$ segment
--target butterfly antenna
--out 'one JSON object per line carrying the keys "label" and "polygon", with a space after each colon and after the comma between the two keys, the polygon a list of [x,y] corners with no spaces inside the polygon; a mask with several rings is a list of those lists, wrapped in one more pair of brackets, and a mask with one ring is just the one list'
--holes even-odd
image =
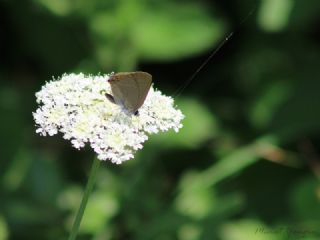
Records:
{"label": "butterfly antenna", "polygon": [[[226,43],[228,41],[231,39],[235,32],[236,31],[233,31],[229,33],[220,43],[217,48],[214,49],[211,53],[206,59],[197,69],[185,82],[181,87],[177,89],[173,95],[173,96],[178,97],[190,84],[195,78],[198,74],[208,63],[220,50]],[[255,11],[257,7],[258,6],[254,6],[244,19],[240,22],[239,27],[242,26]]]}
{"label": "butterfly antenna", "polygon": [[177,97],[185,90],[185,88],[189,86],[190,84],[198,74],[207,64],[217,53],[225,44],[233,35],[234,32],[231,32],[218,46],[209,56],[197,69],[185,83],[176,91],[173,95]]}

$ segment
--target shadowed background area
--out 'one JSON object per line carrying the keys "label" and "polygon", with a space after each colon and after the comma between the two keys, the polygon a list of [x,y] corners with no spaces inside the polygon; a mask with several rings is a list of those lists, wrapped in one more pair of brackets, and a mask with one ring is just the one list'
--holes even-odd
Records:
{"label": "shadowed background area", "polygon": [[94,155],[92,149],[77,151],[60,136],[42,137],[36,134],[32,113],[37,108],[35,94],[45,82],[64,73],[81,72],[92,74],[140,70],[152,73],[155,87],[168,95],[173,95],[232,31],[234,35],[197,75],[175,99],[177,105],[185,115],[184,126],[178,134],[172,132],[151,136],[133,160],[115,166],[109,162],[102,162],[95,189],[89,200],[78,239],[109,240],[113,239],[198,240],[208,239],[233,240],[245,240],[320,239],[320,227],[320,93],[320,2],[316,0],[248,0],[244,1],[176,0],[138,0],[134,1],[116,0],[23,0],[1,0],[0,5],[1,62],[0,67],[0,133],[0,240],[15,239],[49,240],[66,239],[80,201]]}

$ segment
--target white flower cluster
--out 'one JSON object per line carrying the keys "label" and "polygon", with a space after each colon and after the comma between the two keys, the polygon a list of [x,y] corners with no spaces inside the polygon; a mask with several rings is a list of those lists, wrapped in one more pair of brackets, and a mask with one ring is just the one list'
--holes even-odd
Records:
{"label": "white flower cluster", "polygon": [[114,163],[119,164],[132,158],[135,151],[143,147],[142,143],[148,139],[148,134],[166,131],[172,128],[177,132],[182,126],[181,121],[184,117],[180,110],[174,108],[173,98],[162,95],[160,91],[154,90],[152,86],[143,105],[139,110],[138,116],[128,114],[119,106],[110,102],[105,95],[107,93],[112,94],[110,85],[107,81],[110,75],[94,76],[87,76],[83,74],[65,74],[61,78],[49,82],[44,85],[40,91],[36,93],[37,102],[40,106],[33,115],[37,128],[36,132],[44,136],[49,135],[51,136],[61,132],[64,139],[70,140],[73,146],[78,149],[83,148],[87,142],[92,147],[97,154],[100,160],[110,160]]}

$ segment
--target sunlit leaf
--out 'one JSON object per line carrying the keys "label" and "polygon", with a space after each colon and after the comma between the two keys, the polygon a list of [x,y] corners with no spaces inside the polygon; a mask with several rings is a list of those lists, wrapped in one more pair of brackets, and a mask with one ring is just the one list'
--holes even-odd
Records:
{"label": "sunlit leaf", "polygon": [[280,31],[284,29],[287,25],[289,20],[292,8],[293,8],[294,2],[293,0],[263,0],[261,4],[260,11],[258,17],[258,22],[261,27],[262,28],[267,31]]}
{"label": "sunlit leaf", "polygon": [[222,37],[224,30],[224,25],[221,20],[212,18],[207,12],[204,7],[194,4],[185,3],[183,4],[169,4],[161,8],[151,9],[143,13],[143,16],[136,22],[132,31],[134,44],[137,48],[140,56],[145,59],[156,60],[172,60],[186,57],[190,55],[199,53],[215,45],[218,40]]}
{"label": "sunlit leaf", "polygon": [[285,228],[281,226],[277,227],[269,227],[262,223],[258,220],[252,219],[243,219],[243,220],[231,222],[224,224],[221,229],[220,235],[222,240],[230,240],[228,239],[237,240],[248,240],[246,239],[255,240],[283,240],[287,239],[287,233]]}
{"label": "sunlit leaf", "polygon": [[154,136],[150,140],[156,143],[160,141],[163,146],[168,146],[173,147],[182,146],[192,148],[194,148],[211,138],[213,138],[218,134],[219,130],[218,121],[214,115],[199,102],[195,100],[190,99],[187,99],[179,101],[179,106],[182,110],[183,114],[185,115],[185,119],[182,121],[183,127],[178,134],[171,132]]}
{"label": "sunlit leaf", "polygon": [[0,239],[3,240],[7,240],[9,236],[9,232],[7,224],[5,220],[1,215],[0,218]]}

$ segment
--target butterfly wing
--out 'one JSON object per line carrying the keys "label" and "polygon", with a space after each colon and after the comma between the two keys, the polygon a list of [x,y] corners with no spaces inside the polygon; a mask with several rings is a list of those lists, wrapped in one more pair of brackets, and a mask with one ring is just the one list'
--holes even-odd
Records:
{"label": "butterfly wing", "polygon": [[131,113],[135,113],[143,104],[151,86],[152,81],[152,77],[149,73],[143,72],[124,72],[120,73],[115,73],[109,80],[109,81],[113,95],[114,101],[118,104],[122,106]]}

